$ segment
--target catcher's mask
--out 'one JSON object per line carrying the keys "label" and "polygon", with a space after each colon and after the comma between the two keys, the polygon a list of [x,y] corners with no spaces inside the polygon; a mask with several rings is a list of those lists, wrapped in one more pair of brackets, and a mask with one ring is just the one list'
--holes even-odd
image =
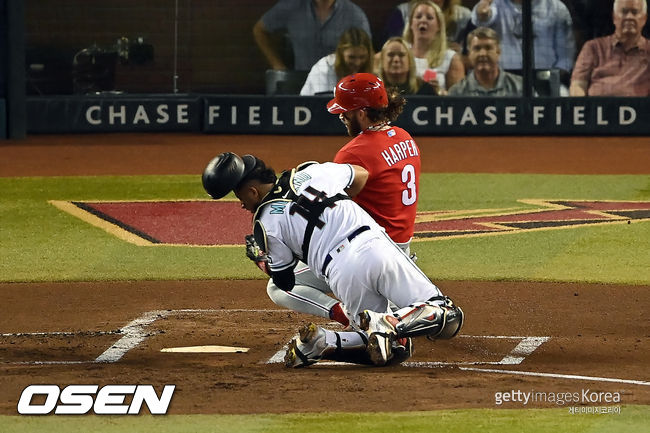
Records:
{"label": "catcher's mask", "polygon": [[356,73],[342,78],[335,87],[335,96],[327,105],[328,111],[333,114],[338,114],[345,112],[367,107],[374,108],[384,108],[388,106],[388,98],[383,81],[378,77],[370,73]]}
{"label": "catcher's mask", "polygon": [[250,155],[245,155],[241,157],[231,152],[225,152],[212,159],[208,164],[203,173],[202,178],[203,187],[210,196],[214,199],[219,199],[223,197],[238,186],[242,179],[252,171],[256,164],[256,160],[254,156]]}

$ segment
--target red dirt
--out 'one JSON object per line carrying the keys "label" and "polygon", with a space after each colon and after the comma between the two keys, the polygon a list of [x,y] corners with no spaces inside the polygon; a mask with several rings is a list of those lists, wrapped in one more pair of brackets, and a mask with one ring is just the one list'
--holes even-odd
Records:
{"label": "red dirt", "polygon": [[[250,153],[259,156],[278,170],[290,168],[306,160],[328,161],[332,159],[335,153],[348,139],[343,136],[297,136],[178,134],[45,135],[29,137],[25,140],[0,142],[0,176],[113,175],[146,174],[201,174],[208,160],[225,150],[241,154]],[[650,166],[650,137],[415,137],[422,153],[422,169],[427,172],[490,173],[610,174],[647,174]]]}

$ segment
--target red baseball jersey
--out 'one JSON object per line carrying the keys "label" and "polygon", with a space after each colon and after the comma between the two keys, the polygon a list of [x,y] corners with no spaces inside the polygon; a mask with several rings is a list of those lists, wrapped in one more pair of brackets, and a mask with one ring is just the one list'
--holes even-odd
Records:
{"label": "red baseball jersey", "polygon": [[389,236],[397,243],[406,243],[413,237],[419,190],[419,181],[421,165],[420,151],[410,134],[401,128],[392,126],[388,129],[378,131],[366,130],[360,134],[339,150],[334,159],[335,163],[349,163],[364,167],[369,173],[369,177],[363,189],[354,199],[364,209],[384,228]]}

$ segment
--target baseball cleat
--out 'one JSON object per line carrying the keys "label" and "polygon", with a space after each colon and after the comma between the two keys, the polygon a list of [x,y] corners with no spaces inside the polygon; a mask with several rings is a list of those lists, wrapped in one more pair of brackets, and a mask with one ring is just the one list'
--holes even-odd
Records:
{"label": "baseball cleat", "polygon": [[392,342],[390,336],[385,336],[378,333],[373,333],[368,338],[367,353],[372,363],[377,366],[385,366],[393,358],[392,347]]}
{"label": "baseball cleat", "polygon": [[393,354],[392,349],[397,340],[397,333],[394,326],[397,322],[397,319],[385,313],[377,313],[366,309],[360,316],[360,326],[368,333],[368,338],[367,353],[373,363],[378,366],[383,366],[393,359]]}
{"label": "baseball cleat", "polygon": [[285,367],[290,368],[294,368],[303,367],[311,364],[304,363],[300,358],[298,354],[301,353],[298,348],[297,339],[292,339],[285,354],[284,359]]}
{"label": "baseball cleat", "polygon": [[393,356],[390,362],[391,365],[399,364],[406,361],[412,356],[413,352],[413,347],[411,338],[399,338],[393,342],[392,349],[391,348]]}
{"label": "baseball cleat", "polygon": [[309,366],[317,362],[331,349],[326,343],[324,330],[313,323],[302,326],[299,330],[299,338],[292,339],[285,354],[284,360],[286,368],[297,368]]}

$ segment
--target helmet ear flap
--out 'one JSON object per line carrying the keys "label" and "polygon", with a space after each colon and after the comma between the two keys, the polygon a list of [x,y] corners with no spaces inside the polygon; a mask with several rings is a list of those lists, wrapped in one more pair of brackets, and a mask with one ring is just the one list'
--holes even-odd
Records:
{"label": "helmet ear flap", "polygon": [[[243,159],[237,155],[231,152],[225,152],[212,159],[208,164],[203,172],[202,179],[203,186],[206,192],[214,199],[219,199],[225,196],[236,187],[247,173],[246,169],[246,165]],[[249,168],[248,173],[254,166],[254,158],[250,154],[245,156],[253,158],[253,165]]]}

